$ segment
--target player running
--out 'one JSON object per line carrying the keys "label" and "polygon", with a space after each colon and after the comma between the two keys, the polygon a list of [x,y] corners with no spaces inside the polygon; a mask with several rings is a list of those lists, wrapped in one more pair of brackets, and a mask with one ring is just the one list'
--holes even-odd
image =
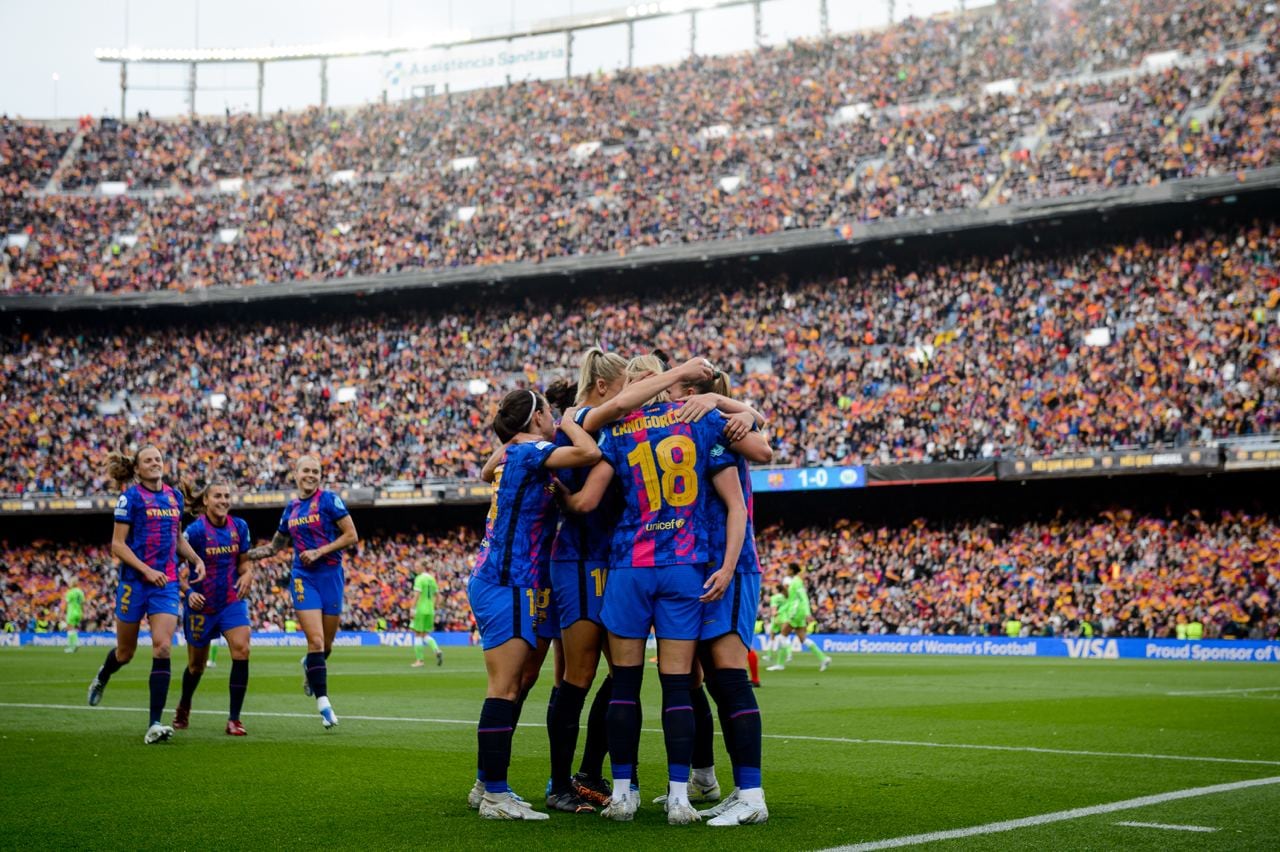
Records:
{"label": "player running", "polygon": [[85,598],[84,592],[79,588],[77,579],[73,577],[70,582],[70,587],[64,595],[64,619],[66,623],[67,635],[67,647],[64,653],[75,653],[78,649],[78,629],[83,619],[83,606]]}
{"label": "player running", "polygon": [[412,629],[414,633],[414,650],[415,660],[410,667],[420,668],[425,665],[425,657],[424,644],[430,647],[435,656],[438,667],[443,664],[443,654],[437,642],[431,634],[435,624],[435,612],[439,595],[439,586],[437,580],[426,570],[415,577],[413,587],[414,592]]}
{"label": "player running", "polygon": [[277,530],[270,543],[250,550],[247,558],[257,560],[274,555],[292,543],[294,550],[290,588],[298,620],[307,640],[307,654],[302,660],[304,675],[304,694],[315,697],[324,728],[331,729],[340,724],[327,695],[327,662],[338,627],[343,604],[344,575],[341,551],[356,544],[359,536],[341,496],[320,488],[321,464],[314,456],[301,456],[295,465],[294,478],[297,492],[285,508]]}
{"label": "player running", "polygon": [[179,533],[184,498],[162,480],[164,464],[160,449],[148,443],[131,457],[115,451],[108,456],[107,474],[124,490],[116,502],[111,554],[120,561],[120,578],[115,609],[117,642],[88,688],[88,704],[97,707],[111,676],[135,656],[142,617],[148,618],[152,645],[152,666],[150,676],[150,721],[143,743],[152,744],[169,741],[174,729],[161,723],[171,677],[170,658],[172,638],[178,621],[178,557],[193,565],[192,578],[203,580],[206,566]]}
{"label": "player running", "polygon": [[556,516],[552,471],[568,467],[587,467],[599,460],[600,452],[588,435],[572,421],[572,409],[561,425],[573,446],[557,448],[552,442],[556,426],[546,399],[531,390],[518,390],[505,395],[494,420],[494,430],[506,447],[496,471],[495,489],[484,537],[468,587],[470,605],[480,631],[488,674],[488,687],[477,730],[480,773],[469,800],[477,798],[482,819],[545,820],[549,816],[535,811],[511,792],[507,781],[517,704],[528,661],[537,644],[534,622],[538,615],[540,591],[537,585],[540,565],[548,560]]}
{"label": "player running", "polygon": [[[610,582],[606,585],[601,617],[605,625],[614,668],[614,689],[608,712],[609,746],[613,770],[613,795],[602,815],[618,821],[631,821],[639,804],[639,794],[629,789],[640,725],[639,704],[646,640],[652,627],[657,634],[669,776],[667,811],[669,824],[688,824],[700,818],[687,799],[694,728],[691,695],[693,657],[700,628],[702,603],[722,596],[730,583],[745,529],[746,510],[736,476],[726,468],[710,481],[729,507],[729,533],[724,565],[710,578],[705,577],[706,533],[701,517],[710,452],[724,429],[725,419],[716,412],[696,423],[680,423],[664,393],[622,420],[603,429],[599,445],[604,459],[589,474],[581,491],[565,499],[570,510],[581,513],[596,509],[615,477],[622,490],[623,510],[611,541]],[[666,370],[664,362],[652,355],[632,360],[628,372],[636,379]]]}
{"label": "player running", "polygon": [[232,736],[243,736],[247,733],[240,719],[249,675],[250,622],[246,597],[254,578],[248,552],[251,539],[247,522],[230,515],[231,491],[228,481],[214,478],[201,492],[185,485],[182,490],[188,508],[197,518],[184,530],[183,537],[206,563],[206,577],[201,581],[187,582],[186,572],[180,573],[184,606],[183,627],[188,649],[188,663],[183,673],[182,692],[173,720],[174,729],[188,728],[192,700],[208,661],[211,641],[221,634],[229,646],[232,662],[229,680],[230,707],[225,733]]}
{"label": "player running", "polygon": [[[792,563],[789,567],[789,576],[784,581],[787,592],[787,599],[784,608],[785,617],[781,625],[782,643],[789,644],[793,632],[798,637],[802,649],[807,648],[817,656],[820,662],[819,671],[827,671],[831,662],[831,657],[823,652],[814,640],[807,637],[807,626],[812,616],[811,607],[800,564]],[[786,666],[780,660],[768,668],[769,671],[782,671]],[[789,647],[787,661],[790,661]]]}

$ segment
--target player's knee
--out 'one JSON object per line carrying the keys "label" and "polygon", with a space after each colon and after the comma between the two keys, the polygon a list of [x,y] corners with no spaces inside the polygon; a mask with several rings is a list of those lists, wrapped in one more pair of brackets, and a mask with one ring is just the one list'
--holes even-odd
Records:
{"label": "player's knee", "polygon": [[206,660],[193,660],[188,663],[187,669],[190,673],[197,676],[202,675],[206,667]]}
{"label": "player's knee", "polygon": [[168,659],[171,655],[171,646],[168,644],[153,644],[152,653],[153,658],[158,659]]}
{"label": "player's knee", "polygon": [[122,665],[129,663],[135,655],[136,648],[117,647],[115,650],[116,661]]}

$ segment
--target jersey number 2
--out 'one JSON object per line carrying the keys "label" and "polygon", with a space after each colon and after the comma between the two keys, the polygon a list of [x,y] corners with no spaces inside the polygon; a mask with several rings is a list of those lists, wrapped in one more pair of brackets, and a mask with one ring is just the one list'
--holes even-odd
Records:
{"label": "jersey number 2", "polygon": [[661,509],[663,502],[672,507],[681,507],[693,504],[698,496],[698,481],[696,469],[696,445],[689,437],[681,435],[671,435],[658,442],[655,450],[648,441],[641,442],[627,456],[627,461],[642,472],[649,512],[656,513]]}

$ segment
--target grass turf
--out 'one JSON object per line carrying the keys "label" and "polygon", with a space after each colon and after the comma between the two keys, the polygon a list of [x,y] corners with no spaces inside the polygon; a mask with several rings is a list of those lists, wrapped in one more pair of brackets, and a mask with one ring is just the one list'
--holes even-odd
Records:
{"label": "grass turf", "polygon": [[[312,700],[302,697],[298,650],[255,649],[244,719],[250,735],[240,740],[223,735],[229,659],[204,677],[190,727],[164,746],[144,747],[147,660],[144,654],[113,678],[100,708],[83,708],[87,686],[105,650],[0,649],[0,848],[439,849],[580,848],[604,842],[651,848],[766,850],[812,849],[978,825],[1195,787],[1280,775],[1280,667],[1255,664],[839,656],[825,674],[807,654],[783,673],[768,673],[759,697],[765,722],[764,777],[772,817],[768,825],[727,829],[669,827],[652,797],[666,790],[656,673],[647,671],[640,775],[645,803],[633,824],[614,824],[594,816],[554,815],[548,824],[482,822],[464,803],[475,766],[475,723],[484,689],[483,660],[476,649],[447,649],[444,668],[411,669],[408,649],[337,649],[330,663],[330,694],[343,723],[336,732],[323,731]],[[947,849],[1071,848],[1076,849],[1270,849],[1280,834],[1280,784],[946,842]],[[540,809],[547,771],[544,717],[550,666],[525,709],[515,740],[511,782]],[[1213,835],[1119,826],[1120,821],[1203,825],[1220,829]],[[729,789],[728,760],[717,740],[719,779]],[[1165,760],[1152,755],[1228,758],[1243,762]],[[181,669],[176,665],[169,708],[177,701]],[[1254,690],[1179,697],[1168,692]],[[1016,751],[958,746],[1008,746]]]}

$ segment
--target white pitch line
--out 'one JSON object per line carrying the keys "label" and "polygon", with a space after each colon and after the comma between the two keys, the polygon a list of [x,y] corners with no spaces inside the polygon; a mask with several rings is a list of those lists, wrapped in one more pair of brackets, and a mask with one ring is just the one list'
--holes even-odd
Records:
{"label": "white pitch line", "polygon": [[1207,833],[1217,832],[1219,829],[1212,827],[1185,825],[1166,824],[1130,821],[1121,821],[1114,824],[1118,826],[1194,832]]}
{"label": "white pitch line", "polygon": [[1004,832],[1121,811],[1146,807],[1172,801],[1229,792],[1258,787],[1280,784],[1279,776],[1192,788],[1086,807],[1055,812],[1018,819],[996,822],[959,829],[925,833],[830,848],[823,852],[868,852]]}
{"label": "white pitch line", "polygon": [[[792,741],[822,742],[855,745],[877,745],[970,750],[1094,757],[1268,766],[1280,766],[1280,760],[1271,760],[1161,754],[1157,753],[1125,753],[1098,751],[1057,749],[1026,746],[1011,746],[876,739],[829,737],[783,734],[762,734],[765,739]],[[356,715],[340,714],[339,718],[375,722],[427,723],[455,725],[476,725],[476,720],[465,720],[421,717]],[[0,702],[0,708],[37,709],[82,711],[105,710],[129,712],[148,712],[144,707],[93,707],[79,705]],[[267,717],[312,719],[318,714],[312,713],[245,711],[242,715]],[[192,713],[221,714],[221,710],[193,710]],[[663,733],[662,729],[641,729],[647,733]]]}
{"label": "white pitch line", "polygon": [[1272,687],[1209,690],[1189,691],[1175,691],[1167,692],[1166,695],[1171,696],[1202,696],[1244,694],[1258,692],[1273,692],[1280,691],[1280,686]]}

